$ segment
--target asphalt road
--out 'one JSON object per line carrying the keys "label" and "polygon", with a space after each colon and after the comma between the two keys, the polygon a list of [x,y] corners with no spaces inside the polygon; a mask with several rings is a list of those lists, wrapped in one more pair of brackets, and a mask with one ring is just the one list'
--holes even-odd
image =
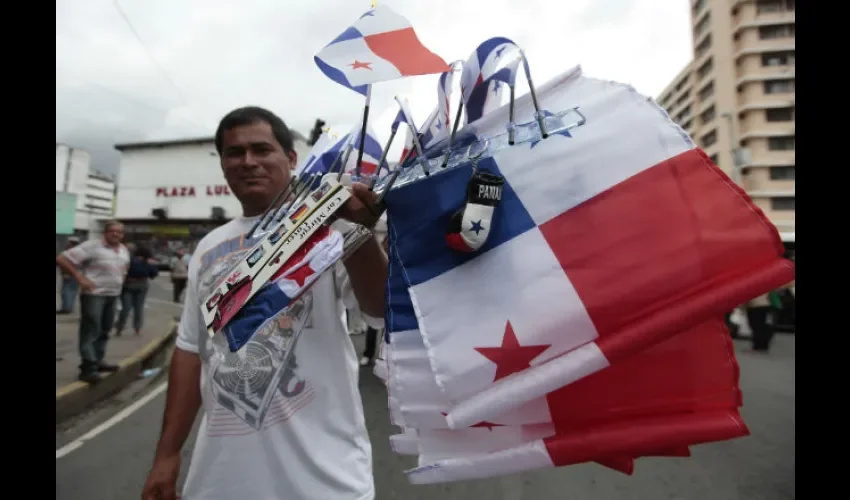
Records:
{"label": "asphalt road", "polygon": [[[770,354],[752,354],[744,341],[737,342],[744,402],[742,413],[753,435],[739,440],[694,447],[690,459],[641,459],[636,465],[635,474],[630,477],[590,464],[471,482],[432,486],[413,486],[407,483],[402,471],[412,465],[411,460],[403,460],[390,452],[387,437],[397,430],[388,422],[385,387],[367,370],[363,370],[360,382],[373,449],[375,481],[379,500],[459,500],[463,499],[522,500],[566,499],[593,500],[782,500],[795,498],[795,336],[781,335],[776,338]],[[150,465],[163,411],[164,397],[162,392],[128,417],[56,461],[56,500],[118,500],[138,498]],[[86,428],[57,433],[57,449]],[[189,460],[194,433],[184,453],[184,473]],[[358,346],[362,345],[363,336],[352,337]]]}

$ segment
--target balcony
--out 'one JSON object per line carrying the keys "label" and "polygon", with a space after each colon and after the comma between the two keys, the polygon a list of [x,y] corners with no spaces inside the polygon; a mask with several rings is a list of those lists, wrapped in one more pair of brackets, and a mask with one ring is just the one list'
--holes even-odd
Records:
{"label": "balcony", "polygon": [[795,180],[777,180],[771,179],[770,175],[771,167],[765,168],[750,168],[746,170],[744,177],[744,186],[747,192],[758,193],[795,193]]}
{"label": "balcony", "polygon": [[750,150],[750,161],[743,167],[769,166],[773,165],[780,166],[789,165],[796,165],[795,150],[772,150],[768,149],[768,137],[753,137],[742,141],[742,146]]}
{"label": "balcony", "polygon": [[795,102],[795,92],[794,87],[782,92],[766,93],[764,82],[747,82],[738,87],[737,97],[737,101],[739,109],[749,108],[756,103],[772,107],[793,106]]}
{"label": "balcony", "polygon": [[739,85],[748,81],[795,78],[795,60],[793,52],[767,52],[769,53],[749,54],[745,55],[738,59],[736,66],[736,70],[737,84]]}
{"label": "balcony", "polygon": [[795,122],[793,118],[793,109],[791,112],[791,120],[785,121],[767,121],[768,114],[771,114],[774,120],[785,117],[787,108],[783,109],[775,109],[768,110],[758,110],[748,111],[740,114],[738,122],[739,124],[739,129],[738,133],[741,140],[746,140],[752,138],[760,138],[782,136],[795,135]]}
{"label": "balcony", "polygon": [[785,11],[757,14],[754,6],[749,9],[740,9],[738,15],[733,20],[733,35],[738,34],[749,28],[755,28],[762,26],[781,24],[795,23],[795,11]]}
{"label": "balcony", "polygon": [[743,30],[738,33],[737,40],[734,41],[734,51],[736,60],[746,55],[766,52],[795,50],[795,37],[793,31],[789,31],[784,35],[776,35],[771,38],[762,38],[757,28]]}

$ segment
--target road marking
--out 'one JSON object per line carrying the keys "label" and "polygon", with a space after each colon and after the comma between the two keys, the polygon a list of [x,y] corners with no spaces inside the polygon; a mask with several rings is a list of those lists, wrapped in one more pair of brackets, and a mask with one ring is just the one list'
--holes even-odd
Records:
{"label": "road marking", "polygon": [[56,458],[57,460],[67,455],[73,451],[81,447],[88,441],[125,419],[161,393],[166,390],[168,384],[165,382],[143,397],[121,411],[108,420],[99,425],[87,433],[56,451]]}
{"label": "road marking", "polygon": [[183,307],[183,304],[171,301],[159,299],[149,297],[145,300],[162,304],[173,306],[181,308]]}

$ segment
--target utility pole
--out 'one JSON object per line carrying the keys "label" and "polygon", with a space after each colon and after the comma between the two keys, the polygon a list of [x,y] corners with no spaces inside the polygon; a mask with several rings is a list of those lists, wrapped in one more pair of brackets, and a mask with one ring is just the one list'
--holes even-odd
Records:
{"label": "utility pole", "polygon": [[732,112],[724,112],[721,116],[727,120],[729,139],[729,151],[732,163],[731,168],[732,178],[739,186],[743,186],[742,181],[741,169],[739,164],[738,151],[739,149],[736,144],[736,139],[734,129],[734,122]]}

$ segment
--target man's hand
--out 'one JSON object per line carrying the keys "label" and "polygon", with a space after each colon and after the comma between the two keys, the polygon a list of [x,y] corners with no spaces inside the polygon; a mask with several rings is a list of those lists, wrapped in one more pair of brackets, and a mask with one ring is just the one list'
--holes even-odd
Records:
{"label": "man's hand", "polygon": [[366,227],[370,229],[374,227],[380,217],[380,213],[376,205],[378,194],[372,191],[364,184],[356,182],[351,185],[352,196],[337,213],[338,216],[349,221]]}
{"label": "man's hand", "polygon": [[181,498],[177,494],[177,483],[180,467],[180,456],[178,454],[168,457],[161,457],[156,459],[146,481],[142,494],[142,500],[178,500]]}
{"label": "man's hand", "polygon": [[79,283],[80,287],[83,292],[90,292],[95,288],[95,284],[91,280],[84,276],[79,277]]}

